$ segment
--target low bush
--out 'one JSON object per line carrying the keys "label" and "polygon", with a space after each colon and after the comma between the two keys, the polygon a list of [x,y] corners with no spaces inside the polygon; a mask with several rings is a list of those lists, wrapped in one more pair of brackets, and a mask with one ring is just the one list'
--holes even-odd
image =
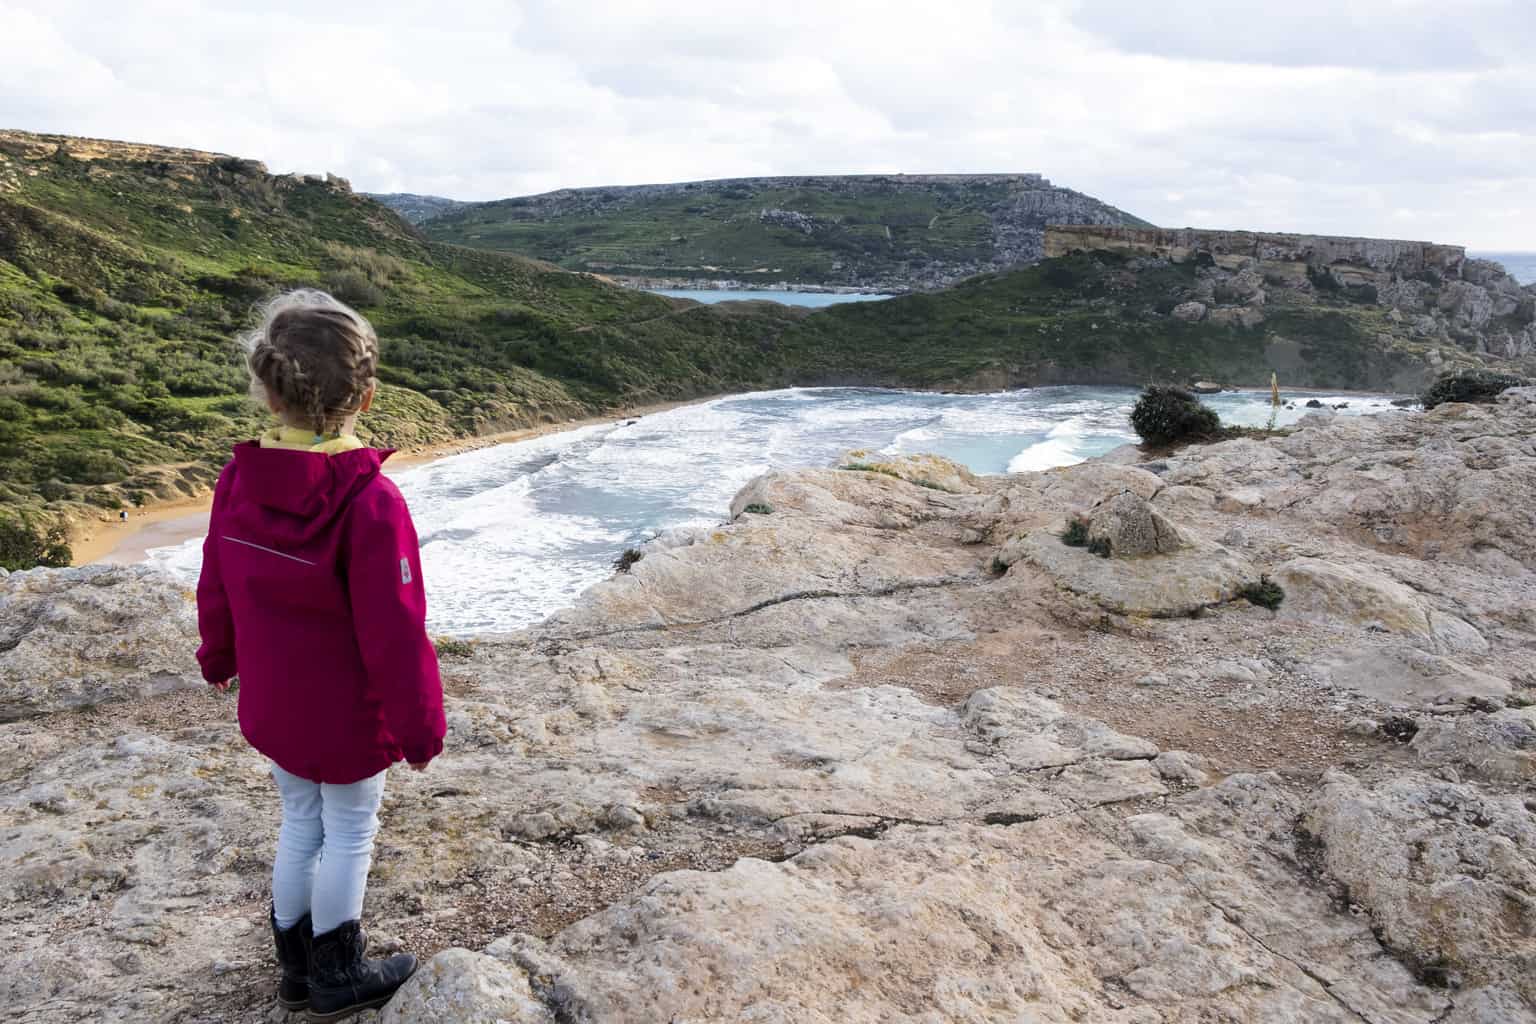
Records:
{"label": "low bush", "polygon": [[763,503],[751,503],[744,507],[743,514],[764,515],[772,514],[773,510],[771,506]]}
{"label": "low bush", "polygon": [[335,272],[327,276],[325,282],[327,289],[335,298],[354,306],[376,306],[384,302],[384,292],[372,282],[363,271],[348,269]]}
{"label": "low bush", "polygon": [[11,517],[0,517],[0,567],[10,571],[20,571],[40,566],[67,567],[72,559],[72,552],[68,542],[68,530],[62,522],[38,523]]}
{"label": "low bush", "polygon": [[1153,385],[1146,387],[1136,402],[1130,417],[1132,427],[1145,444],[1159,446],[1210,437],[1218,433],[1221,427],[1218,415],[1188,391],[1177,387]]}
{"label": "low bush", "polygon": [[1271,610],[1275,610],[1281,605],[1285,596],[1283,589],[1267,575],[1263,575],[1258,583],[1249,584],[1242,589],[1239,595],[1250,603]]}
{"label": "low bush", "polygon": [[473,654],[473,645],[467,641],[449,637],[440,637],[434,640],[434,647],[439,657],[468,658]]}
{"label": "low bush", "polygon": [[1088,543],[1088,523],[1082,516],[1074,516],[1069,520],[1065,529],[1061,535],[1062,542],[1067,546],[1076,547],[1086,547]]}
{"label": "low bush", "polygon": [[626,550],[616,558],[612,564],[614,569],[618,573],[629,573],[633,565],[643,559],[643,553],[637,549],[631,548]]}
{"label": "low bush", "polygon": [[1421,400],[1426,411],[1440,404],[1449,402],[1486,403],[1492,402],[1504,391],[1510,388],[1530,385],[1531,381],[1521,376],[1487,369],[1473,369],[1459,371],[1444,375],[1434,382],[1423,394]]}

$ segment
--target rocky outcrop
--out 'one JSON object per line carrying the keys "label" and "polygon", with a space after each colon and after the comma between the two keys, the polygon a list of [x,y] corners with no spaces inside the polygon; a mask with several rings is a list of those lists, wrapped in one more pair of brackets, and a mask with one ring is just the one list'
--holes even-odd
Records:
{"label": "rocky outcrop", "polygon": [[384,194],[364,193],[367,197],[375,200],[388,207],[412,224],[420,224],[434,217],[448,213],[472,204],[461,201],[436,196],[407,193],[396,193]]}
{"label": "rocky outcrop", "polygon": [[[635,564],[544,624],[444,657],[449,729],[446,753],[425,773],[392,774],[367,908],[375,948],[411,947],[426,965],[384,1011],[361,1021],[1087,1021],[1134,1024],[1230,1021],[1509,1024],[1536,1023],[1536,837],[1528,804],[1536,731],[1528,653],[1536,638],[1536,537],[1523,517],[1536,505],[1536,389],[1514,389],[1492,408],[1461,406],[1346,420],[1319,413],[1282,439],[1226,441],[1150,461],[1132,448],[1082,466],[1008,477],[975,477],[932,458],[764,476],[746,487],[721,526],[659,537]],[[236,734],[232,697],[200,687],[70,709],[17,703],[27,717],[0,725],[0,907],[9,928],[0,1002],[27,1021],[194,1019],[212,1005],[226,1021],[274,1021],[265,888],[277,809],[264,764]],[[45,575],[53,606],[142,615],[116,646],[36,648],[27,678],[5,677],[6,700],[47,676],[134,675],[165,647],[194,644],[186,594],[130,573]],[[1222,592],[1197,603],[1130,605],[1125,592],[1225,564],[1240,579],[1280,582],[1285,598],[1274,611]],[[1067,517],[1095,512],[1112,558],[1061,542]],[[1398,683],[1459,672],[1461,690]]]}
{"label": "rocky outcrop", "polygon": [[1305,303],[1309,296],[1386,310],[1385,334],[1441,342],[1479,356],[1518,360],[1536,354],[1536,286],[1523,286],[1495,262],[1467,258],[1464,247],[1402,240],[1233,231],[1065,225],[1047,227],[1042,251],[1048,257],[1095,251],[1129,254],[1137,258],[1196,267],[1196,281],[1187,294],[1173,297],[1172,317],[1249,328],[1263,324],[1272,297],[1280,297],[1280,307]]}
{"label": "rocky outcrop", "polygon": [[[112,164],[153,165],[165,178],[192,181],[208,177],[222,177],[232,181],[259,181],[268,177],[267,167],[259,161],[212,152],[147,144],[0,129],[0,192],[17,190],[21,176],[36,176],[49,162],[62,159],[101,165],[92,172],[110,176]],[[272,186],[281,189],[301,184],[319,184],[341,193],[351,193],[348,180],[330,174],[284,175],[271,178]]]}

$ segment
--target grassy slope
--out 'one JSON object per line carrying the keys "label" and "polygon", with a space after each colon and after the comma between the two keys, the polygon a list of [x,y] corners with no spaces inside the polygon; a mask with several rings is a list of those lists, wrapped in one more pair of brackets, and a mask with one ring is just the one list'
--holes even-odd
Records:
{"label": "grassy slope", "polygon": [[269,177],[247,161],[225,160],[193,166],[52,157],[0,195],[0,512],[72,511],[194,490],[210,481],[234,440],[252,435],[263,420],[248,398],[240,355],[231,340],[261,298],[287,286],[324,285],[359,306],[377,324],[384,345],[383,392],[366,424],[378,442],[404,445],[560,419],[636,402],[790,384],[843,383],[980,388],[1037,383],[1125,383],[1204,376],[1254,384],[1266,381],[1277,352],[1285,384],[1345,387],[1379,386],[1415,354],[1384,351],[1375,339],[1386,322],[1381,310],[1337,300],[1289,309],[1272,299],[1267,324],[1255,330],[1175,322],[1165,315],[1194,270],[1169,265],[1133,274],[1113,256],[1075,256],[1012,273],[979,277],[952,291],[808,312],[763,302],[702,306],[620,288],[515,256],[427,242],[383,206],[323,182]]}
{"label": "grassy slope", "polygon": [[[917,186],[873,183],[838,187],[759,187],[745,181],[685,185],[686,190],[630,199],[624,191],[582,190],[561,201],[556,215],[540,197],[516,198],[478,205],[432,218],[421,226],[430,237],[478,247],[515,252],[575,269],[638,275],[821,283],[848,276],[838,265],[872,275],[900,276],[907,262],[919,269],[930,261],[982,264],[992,257],[992,234],[986,210],[1008,198],[1006,185],[976,183]],[[792,210],[818,219],[811,233],[758,219],[764,209]],[[1145,223],[1101,203],[1102,209],[1130,226]]]}

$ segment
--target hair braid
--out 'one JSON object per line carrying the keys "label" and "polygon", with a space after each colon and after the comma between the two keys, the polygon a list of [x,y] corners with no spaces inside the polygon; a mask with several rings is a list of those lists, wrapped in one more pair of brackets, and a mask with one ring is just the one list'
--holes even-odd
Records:
{"label": "hair braid", "polygon": [[359,411],[367,393],[376,385],[380,345],[368,320],[322,291],[302,290],[281,295],[264,307],[261,325],[244,336],[253,392],[277,405],[285,421],[314,430],[318,434],[328,433]]}

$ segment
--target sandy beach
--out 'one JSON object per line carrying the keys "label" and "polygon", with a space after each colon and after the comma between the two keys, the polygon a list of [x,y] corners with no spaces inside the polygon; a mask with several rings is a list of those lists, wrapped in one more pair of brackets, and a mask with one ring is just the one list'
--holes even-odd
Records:
{"label": "sandy beach", "polygon": [[[75,565],[97,564],[124,565],[142,562],[150,549],[175,545],[206,535],[212,491],[201,496],[160,503],[129,511],[128,522],[121,522],[117,513],[102,513],[100,521],[79,522],[72,544]],[[645,405],[602,415],[449,441],[395,454],[385,464],[385,472],[392,475],[458,454],[596,425],[620,423],[649,415],[713,400],[719,395],[695,399]]]}

